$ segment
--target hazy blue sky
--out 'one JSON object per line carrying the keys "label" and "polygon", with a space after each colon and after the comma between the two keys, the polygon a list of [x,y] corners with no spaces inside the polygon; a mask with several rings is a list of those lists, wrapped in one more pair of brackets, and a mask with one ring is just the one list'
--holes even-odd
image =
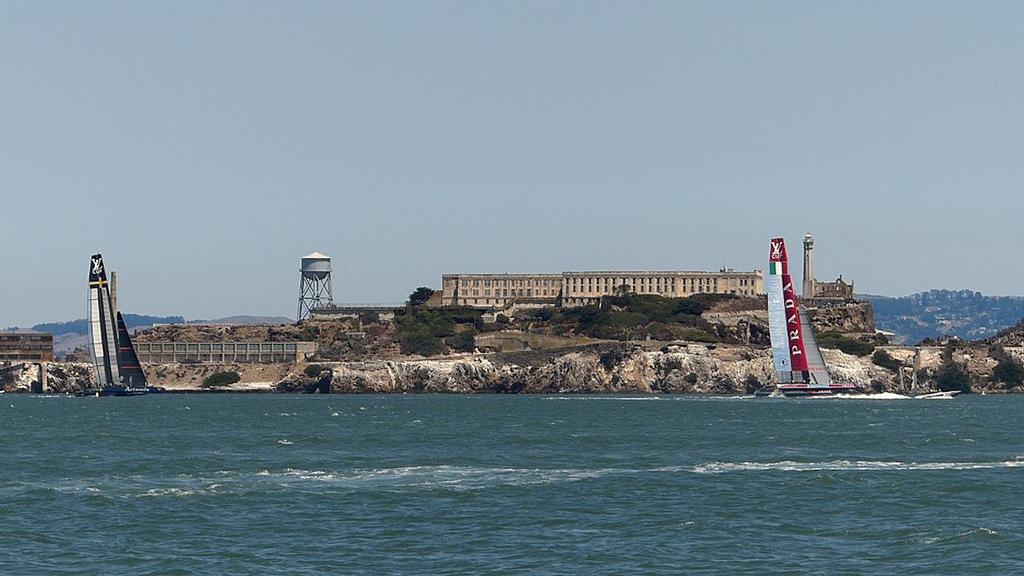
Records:
{"label": "hazy blue sky", "polygon": [[853,277],[860,292],[898,295],[936,287],[969,288],[993,294],[1024,294],[1021,184],[1024,180],[1024,10],[1020,3],[856,2],[362,2],[0,2],[0,259],[0,327],[85,316],[87,256],[100,250],[121,279],[120,306],[124,311],[206,318],[243,313],[295,316],[299,257],[316,249],[334,257],[336,301],[399,301],[417,285],[439,286],[441,272],[552,272],[587,269],[764,269],[769,236],[783,233],[794,247],[808,229],[816,235],[818,278]]}

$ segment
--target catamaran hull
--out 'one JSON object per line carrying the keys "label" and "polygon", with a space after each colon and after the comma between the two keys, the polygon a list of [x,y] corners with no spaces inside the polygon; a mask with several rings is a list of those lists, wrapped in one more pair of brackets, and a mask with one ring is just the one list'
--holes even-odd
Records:
{"label": "catamaran hull", "polygon": [[839,394],[861,393],[861,389],[851,384],[843,384],[833,383],[826,386],[816,386],[801,384],[786,384],[780,385],[776,388],[786,397],[810,397],[833,396]]}
{"label": "catamaran hull", "polygon": [[162,393],[167,392],[165,388],[155,386],[139,387],[113,386],[99,389],[91,389],[78,392],[74,395],[82,397],[94,396],[99,397],[111,397],[138,396],[155,393]]}

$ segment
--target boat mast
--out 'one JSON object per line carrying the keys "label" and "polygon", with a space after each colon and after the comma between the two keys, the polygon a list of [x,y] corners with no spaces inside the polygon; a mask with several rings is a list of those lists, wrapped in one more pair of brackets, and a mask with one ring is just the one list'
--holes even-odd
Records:
{"label": "boat mast", "polygon": [[118,369],[115,321],[109,285],[101,254],[91,256],[89,280],[89,317],[90,337],[98,384],[100,388],[116,385],[120,380]]}

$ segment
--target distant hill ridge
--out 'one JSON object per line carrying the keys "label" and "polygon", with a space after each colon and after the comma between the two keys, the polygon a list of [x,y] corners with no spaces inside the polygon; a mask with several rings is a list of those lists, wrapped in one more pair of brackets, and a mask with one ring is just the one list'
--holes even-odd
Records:
{"label": "distant hill ridge", "polygon": [[[264,324],[289,324],[294,322],[290,318],[278,316],[263,316],[243,315],[233,316],[210,320],[192,320],[186,321],[183,316],[158,316],[131,314],[123,314],[128,329],[151,326],[155,324],[214,324],[237,325]],[[35,331],[52,333],[56,335],[69,334],[86,335],[88,331],[88,320],[83,318],[70,321],[35,324],[31,329]]]}
{"label": "distant hill ridge", "polygon": [[[71,321],[52,323],[43,323],[32,326],[32,330],[57,334],[66,334],[70,333],[84,335],[88,333],[88,320],[83,318]],[[181,316],[168,316],[164,317],[132,314],[123,314],[126,326],[130,329],[142,326],[150,326],[154,324],[183,324],[186,320]]]}
{"label": "distant hill ridge", "polygon": [[876,324],[879,329],[895,333],[899,342],[914,344],[926,338],[954,336],[967,340],[979,340],[993,337],[1002,331],[1017,324],[1024,316],[1024,297],[1012,296],[987,296],[971,290],[945,290],[937,289],[901,297],[891,297],[871,295],[858,295],[857,298],[871,302]]}

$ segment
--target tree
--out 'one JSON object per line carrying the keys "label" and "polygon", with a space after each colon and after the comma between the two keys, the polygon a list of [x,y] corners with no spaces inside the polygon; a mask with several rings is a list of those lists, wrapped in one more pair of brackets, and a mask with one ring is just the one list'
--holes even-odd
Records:
{"label": "tree", "polygon": [[993,347],[990,352],[990,356],[998,362],[992,373],[991,381],[995,383],[1002,383],[1005,388],[1012,388],[1024,384],[1024,367],[1019,361],[1009,354],[1001,347]]}
{"label": "tree", "polygon": [[227,386],[239,382],[241,378],[239,372],[229,371],[225,371],[223,372],[217,372],[205,378],[202,384],[203,387],[210,387]]}
{"label": "tree", "polygon": [[424,356],[432,356],[440,354],[445,351],[445,346],[441,339],[435,336],[425,329],[419,329],[399,333],[399,342],[402,352],[406,354],[416,354]]}
{"label": "tree", "polygon": [[1003,383],[1005,387],[1010,388],[1021,385],[1024,381],[1024,367],[1019,363],[1010,358],[999,361],[992,374],[993,381]]}
{"label": "tree", "polygon": [[409,304],[412,306],[420,306],[424,304],[432,297],[435,292],[433,289],[420,286],[409,295]]}
{"label": "tree", "polygon": [[949,391],[958,390],[964,392],[969,392],[971,387],[968,373],[962,366],[953,360],[953,346],[951,341],[944,349],[941,355],[942,362],[936,376],[936,382],[940,391]]}
{"label": "tree", "polygon": [[900,362],[894,358],[885,350],[876,350],[872,357],[872,362],[876,365],[894,372],[898,371],[903,366]]}
{"label": "tree", "polygon": [[475,339],[471,331],[464,330],[457,333],[447,341],[455,350],[465,352],[472,352],[475,348]]}

